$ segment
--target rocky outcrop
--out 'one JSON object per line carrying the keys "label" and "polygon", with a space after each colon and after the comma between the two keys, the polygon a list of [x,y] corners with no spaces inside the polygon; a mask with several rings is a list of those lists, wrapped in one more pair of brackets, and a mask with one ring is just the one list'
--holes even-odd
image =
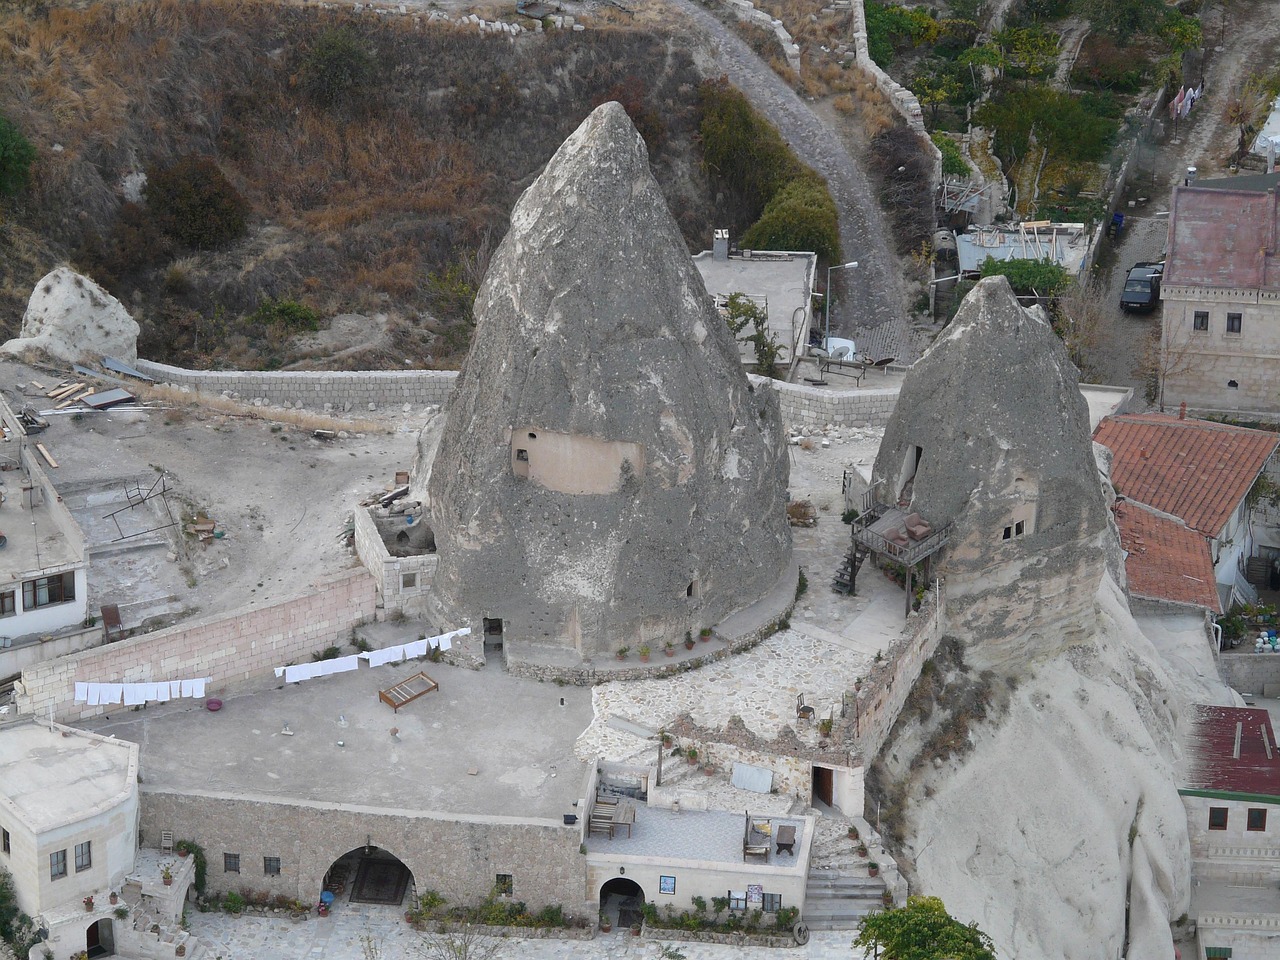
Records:
{"label": "rocky outcrop", "polygon": [[59,267],[43,277],[35,287],[23,318],[19,336],[0,346],[0,351],[14,356],[34,351],[71,363],[111,356],[129,363],[136,362],[139,327],[121,303],[92,280],[65,267]]}
{"label": "rocky outcrop", "polygon": [[440,559],[433,592],[435,614],[454,626],[500,620],[509,655],[537,645],[576,661],[627,646],[676,641],[759,598],[788,567],[791,540],[784,513],[788,463],[778,409],[771,391],[753,390],[744,375],[729,330],[714,309],[648,166],[645,145],[618,103],[598,107],[564,144],[520,200],[477,298],[474,343],[460,375],[427,488]]}
{"label": "rocky outcrop", "polygon": [[941,896],[954,916],[977,923],[993,937],[1000,956],[1094,960],[1099,957],[1166,958],[1173,954],[1169,925],[1189,904],[1190,857],[1185,813],[1175,788],[1179,716],[1186,710],[1151,643],[1137,628],[1122,590],[1108,569],[1119,567],[1116,534],[1107,514],[1106,460],[1096,461],[1074,369],[1050,327],[1021,310],[1003,278],[980,281],[947,331],[905,381],[875,469],[875,479],[938,525],[953,523],[953,538],[939,567],[946,581],[946,631],[964,640],[964,655],[951,690],[974,692],[967,699],[944,693],[899,721],[879,758],[881,782],[891,785],[903,840],[900,857],[921,892]]}
{"label": "rocky outcrop", "polygon": [[877,500],[908,504],[936,528],[952,524],[951,540],[936,570],[947,579],[950,631],[973,645],[968,655],[976,664],[1018,670],[1023,660],[1055,652],[1092,629],[1094,594],[1104,570],[1102,560],[1112,533],[1090,440],[1088,411],[1066,351],[1049,324],[1021,309],[1004,277],[980,280],[950,325],[907,376],[885,434],[873,474]]}

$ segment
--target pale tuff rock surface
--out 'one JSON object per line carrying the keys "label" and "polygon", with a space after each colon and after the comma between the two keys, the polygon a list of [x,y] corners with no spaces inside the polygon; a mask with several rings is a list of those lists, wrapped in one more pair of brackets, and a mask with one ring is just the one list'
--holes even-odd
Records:
{"label": "pale tuff rock surface", "polygon": [[655,647],[718,620],[760,597],[789,565],[790,535],[784,514],[788,466],[778,409],[770,391],[750,389],[726,324],[715,313],[649,168],[643,142],[618,103],[596,109],[555,155],[513,210],[511,225],[477,297],[474,344],[461,373],[428,484],[439,556],[434,613],[444,622],[479,626],[481,617],[501,618],[507,653],[518,656],[532,644],[577,659],[645,643]]}
{"label": "pale tuff rock surface", "polygon": [[[1185,813],[1176,791],[1178,719],[1189,707],[1175,691],[1156,650],[1138,628],[1111,570],[1118,566],[1116,535],[1107,515],[1106,457],[1096,461],[1074,371],[1050,327],[1020,310],[1003,278],[981,281],[951,326],[907,379],[877,462],[876,475],[897,492],[915,445],[923,448],[911,491],[917,509],[936,525],[954,522],[954,538],[945,556],[947,632],[962,640],[967,663],[994,671],[985,677],[993,707],[982,721],[972,713],[962,754],[927,746],[931,736],[954,728],[957,705],[940,696],[929,714],[904,714],[880,757],[887,779],[905,787],[904,861],[922,892],[941,896],[955,916],[976,922],[993,937],[1001,956],[1087,960],[1124,955],[1133,960],[1172,956],[1170,924],[1189,904],[1190,857]],[[1002,529],[1020,518],[1025,530],[1005,541]]]}
{"label": "pale tuff rock surface", "polygon": [[68,362],[111,356],[129,363],[136,362],[139,327],[121,303],[93,281],[65,267],[59,267],[42,278],[35,287],[24,315],[19,337],[5,342],[0,351],[17,356],[31,350]]}
{"label": "pale tuff rock surface", "polygon": [[1064,347],[1049,325],[1020,307],[1002,276],[979,281],[952,322],[906,378],[872,475],[879,500],[905,500],[936,528],[953,523],[952,537],[936,571],[946,578],[953,633],[967,641],[983,641],[968,654],[977,665],[1016,669],[1026,656],[1045,656],[1087,633],[1104,553],[1113,537],[1090,440],[1088,410]]}

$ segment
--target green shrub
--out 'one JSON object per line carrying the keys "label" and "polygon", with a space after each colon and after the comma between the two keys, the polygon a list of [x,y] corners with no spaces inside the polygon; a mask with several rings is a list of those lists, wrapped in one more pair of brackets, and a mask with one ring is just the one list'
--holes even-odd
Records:
{"label": "green shrub", "polygon": [[13,196],[28,185],[30,176],[30,168],[36,157],[35,149],[18,128],[2,114],[0,114],[0,195]]}
{"label": "green shrub", "polygon": [[248,318],[251,323],[261,326],[275,326],[287,331],[307,331],[319,329],[320,315],[314,310],[293,300],[278,300],[266,299],[260,305]]}
{"label": "green shrub", "polygon": [[243,236],[247,229],[248,203],[222,173],[217,164],[209,157],[186,156],[164,170],[149,170],[146,191],[146,205],[163,230],[187,246],[205,250],[219,248]]}
{"label": "green shrub", "polygon": [[700,133],[704,165],[709,171],[746,197],[757,215],[782,187],[801,173],[803,168],[775,127],[752,107],[745,96],[722,78],[704,83],[699,89]]}
{"label": "green shrub", "polygon": [[371,83],[375,73],[375,62],[368,50],[357,36],[345,26],[326,30],[317,39],[304,58],[301,71],[302,88],[316,103],[326,107],[346,105]]}
{"label": "green shrub", "polygon": [[1064,268],[1048,259],[1034,260],[1016,258],[1000,262],[989,256],[981,266],[981,277],[1006,276],[1015,293],[1028,296],[1033,295],[1044,297],[1052,296],[1070,284],[1070,276]]}
{"label": "green shrub", "polygon": [[931,134],[931,138],[942,154],[942,174],[950,176],[970,177],[972,173],[958,145],[949,137],[941,133],[936,132]]}
{"label": "green shrub", "polygon": [[242,912],[246,904],[245,898],[235,891],[228,891],[223,898],[223,908],[227,913],[238,914]]}
{"label": "green shrub", "polygon": [[826,185],[817,175],[810,172],[789,182],[769,201],[760,217],[744,234],[742,242],[744,246],[755,249],[810,251],[817,253],[820,258],[833,262],[840,260],[838,217],[834,202]]}
{"label": "green shrub", "polygon": [[194,887],[198,895],[204,895],[207,875],[207,860],[205,852],[201,845],[192,840],[180,839],[174,843],[175,850],[185,850],[192,856],[194,864]]}
{"label": "green shrub", "polygon": [[1008,88],[975,111],[975,122],[995,131],[995,151],[1007,165],[1026,154],[1033,129],[1038,143],[1047,149],[1055,160],[1082,162],[1098,161],[1105,157],[1118,127],[1114,117],[1115,101],[1094,95],[1074,96],[1065,92],[1041,87]]}

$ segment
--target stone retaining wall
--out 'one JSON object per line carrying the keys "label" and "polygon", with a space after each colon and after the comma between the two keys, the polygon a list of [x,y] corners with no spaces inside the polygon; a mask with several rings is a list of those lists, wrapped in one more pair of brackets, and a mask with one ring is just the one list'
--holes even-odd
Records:
{"label": "stone retaining wall", "polygon": [[751,0],[722,0],[728,8],[738,19],[751,22],[773,32],[777,38],[785,55],[789,67],[799,76],[801,69],[800,49],[782,21],[761,10],[756,9]]}
{"label": "stone retaining wall", "polygon": [[862,757],[868,761],[877,756],[920,674],[922,666],[937,650],[942,636],[945,617],[945,591],[939,582],[937,593],[927,592],[919,610],[910,615],[903,633],[889,644],[888,654],[881,662],[874,664],[870,675],[855,694],[853,708],[840,723],[840,734],[846,743],[855,744]]}
{"label": "stone retaining wall", "polygon": [[839,427],[860,426],[885,427],[896,404],[900,388],[896,385],[878,389],[840,390],[825,389],[799,384],[793,384],[752,376],[751,380],[757,387],[766,386],[774,390],[778,398],[784,424],[794,426],[821,426],[829,423]]}
{"label": "stone retaining wall", "polygon": [[353,412],[403,407],[444,406],[452,395],[457,371],[277,371],[191,370],[139,359],[135,368],[158,381],[213,395],[227,394],[244,402],[262,401],[267,404],[314,410],[331,409],[338,412]]}
{"label": "stone retaining wall", "polygon": [[15,688],[18,713],[47,716],[51,710],[55,719],[68,723],[96,716],[111,708],[74,702],[74,682],[134,683],[203,677],[212,678],[206,692],[211,695],[274,678],[274,667],[309,660],[314,651],[348,642],[352,628],[374,616],[376,593],[374,579],[363,569],[355,569],[320,582],[304,594],[273,604],[252,605],[234,612],[205,618],[41,663],[25,670]]}
{"label": "stone retaining wall", "polygon": [[[597,908],[583,901],[583,862],[579,829],[557,821],[404,810],[287,800],[144,789],[141,795],[142,831],[147,843],[157,843],[164,829],[178,837],[196,840],[205,850],[210,866],[207,879],[209,894],[222,894],[246,886],[255,891],[316,903],[328,868],[343,855],[370,842],[399,858],[411,870],[416,891],[437,890],[453,904],[478,903],[491,893],[497,873],[513,875],[513,896],[536,910],[558,904],[570,915],[595,917]],[[242,873],[226,873],[220,868],[223,853],[239,853]],[[263,875],[263,857],[280,857],[280,874]]]}
{"label": "stone retaining wall", "polygon": [[646,924],[642,927],[642,938],[647,939],[713,943],[738,947],[790,948],[800,946],[789,932],[781,934],[716,933],[709,931],[698,931],[653,927]]}

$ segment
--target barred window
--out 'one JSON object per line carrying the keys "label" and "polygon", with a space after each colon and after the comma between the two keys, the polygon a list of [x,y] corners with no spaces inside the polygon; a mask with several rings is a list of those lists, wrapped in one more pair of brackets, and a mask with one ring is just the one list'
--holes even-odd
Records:
{"label": "barred window", "polygon": [[278,876],[281,872],[281,859],[278,857],[264,857],[264,875],[271,876]]}
{"label": "barred window", "polygon": [[224,872],[240,873],[240,854],[224,853]]}

